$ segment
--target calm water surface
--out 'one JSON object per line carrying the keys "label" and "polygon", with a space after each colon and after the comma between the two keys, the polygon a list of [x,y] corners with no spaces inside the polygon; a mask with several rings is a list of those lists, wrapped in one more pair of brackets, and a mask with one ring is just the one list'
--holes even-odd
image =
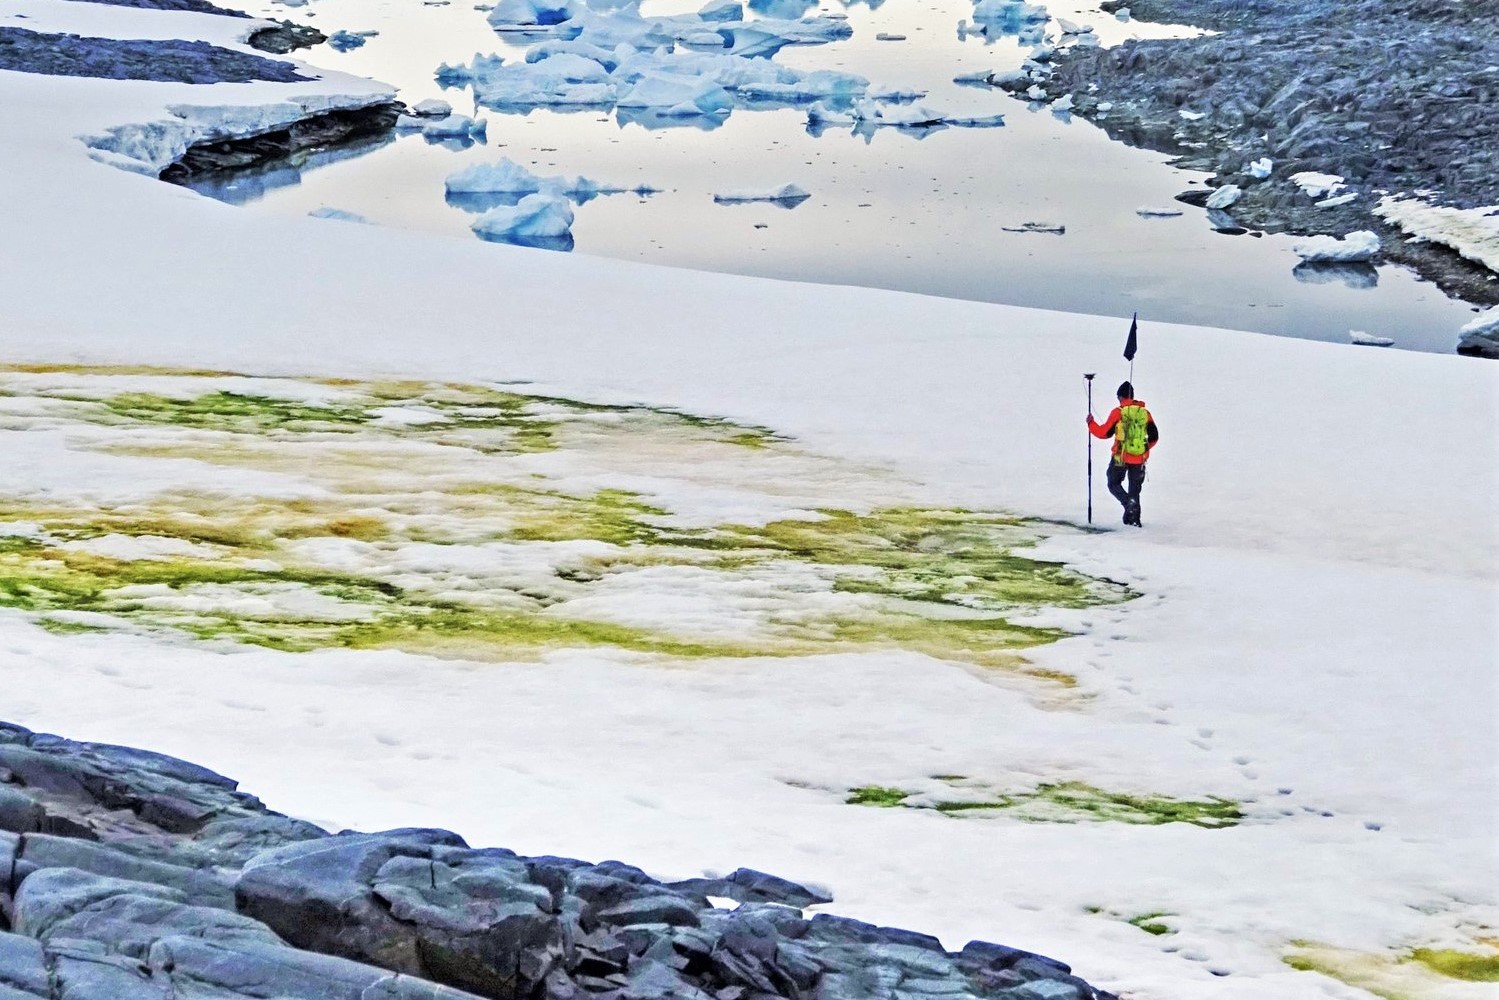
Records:
{"label": "calm water surface", "polygon": [[[820,11],[846,13],[855,35],[830,45],[783,48],[775,60],[802,69],[842,69],[884,85],[929,91],[923,104],[955,114],[1006,116],[1003,128],[880,131],[867,137],[843,129],[809,132],[805,110],[735,111],[718,128],[647,128],[609,110],[503,112],[475,108],[468,90],[442,90],[432,79],[437,66],[495,52],[520,62],[527,42],[498,38],[471,3],[429,6],[420,0],[315,0],[305,8],[250,5],[256,13],[304,20],[325,30],[378,30],[364,47],[341,53],[325,45],[301,54],[311,63],[391,82],[408,104],[434,96],[488,119],[488,142],[463,146],[409,134],[200,187],[207,194],[261,210],[300,215],[324,206],[354,212],[378,224],[471,236],[472,212],[446,202],[443,180],[462,167],[508,157],[541,175],[580,174],[603,183],[661,188],[657,195],[605,195],[576,207],[575,252],[744,274],[885,288],[1090,313],[1256,330],[1345,343],[1351,328],[1393,338],[1403,348],[1450,352],[1473,310],[1398,267],[1341,275],[1296,270],[1291,237],[1215,234],[1202,211],[1171,200],[1204,177],[1167,166],[1163,156],[1113,143],[1097,127],[990,90],[952,83],[957,74],[1018,66],[1027,52],[1012,38],[961,37],[958,22],[973,15],[968,0],[889,0],[878,5],[829,3]],[[1178,34],[1185,30],[1118,20],[1076,0],[1047,5],[1052,14],[1093,25],[1103,42]],[[798,206],[715,204],[714,192],[779,186],[790,181],[812,193]],[[1004,232],[1028,221],[1064,225],[1064,235]],[[702,4],[647,0],[645,14],[687,12]],[[1181,218],[1145,219],[1135,209],[1152,206],[1180,207]],[[905,41],[877,41],[878,33],[905,34]]]}

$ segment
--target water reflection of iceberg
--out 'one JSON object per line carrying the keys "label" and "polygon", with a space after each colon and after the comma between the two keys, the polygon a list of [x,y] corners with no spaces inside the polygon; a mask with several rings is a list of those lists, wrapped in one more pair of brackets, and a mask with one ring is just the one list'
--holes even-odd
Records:
{"label": "water reflection of iceberg", "polygon": [[651,131],[658,130],[689,127],[708,132],[720,128],[729,116],[713,114],[685,115],[674,113],[671,109],[664,110],[645,107],[617,107],[615,111],[616,120],[621,128],[634,124]]}
{"label": "water reflection of iceberg", "polygon": [[191,179],[184,185],[206,196],[233,205],[244,205],[258,200],[274,190],[300,185],[304,173],[335,163],[365,155],[394,142],[394,135],[388,134],[365,137],[335,148],[301,151],[290,156],[235,171],[200,175]]}
{"label": "water reflection of iceberg", "polygon": [[1292,274],[1298,282],[1310,284],[1328,284],[1340,282],[1347,287],[1353,289],[1371,289],[1378,285],[1378,271],[1373,265],[1365,262],[1304,262],[1293,268]]}
{"label": "water reflection of iceberg", "polygon": [[488,234],[480,232],[478,236],[488,242],[564,252],[573,251],[575,243],[574,238],[570,233],[562,236],[525,236],[514,234]]}

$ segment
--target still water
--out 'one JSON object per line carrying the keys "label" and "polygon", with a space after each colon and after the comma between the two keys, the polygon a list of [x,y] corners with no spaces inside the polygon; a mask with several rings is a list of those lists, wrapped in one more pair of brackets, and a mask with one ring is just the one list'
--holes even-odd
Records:
{"label": "still water", "polygon": [[[299,9],[251,3],[253,13],[314,23],[323,30],[378,31],[363,47],[341,52],[325,45],[298,54],[308,62],[392,83],[408,105],[435,96],[488,119],[487,142],[438,144],[412,133],[196,186],[206,194],[263,211],[301,215],[325,207],[355,213],[376,224],[441,232],[471,239],[472,207],[448,203],[443,180],[464,167],[508,157],[539,175],[574,174],[621,187],[649,186],[659,193],[605,195],[575,207],[574,252],[751,275],[876,287],[1089,313],[1255,330],[1346,343],[1351,328],[1394,339],[1399,348],[1448,352],[1474,310],[1397,267],[1340,274],[1298,269],[1291,236],[1222,235],[1211,230],[1204,211],[1172,201],[1205,177],[1169,167],[1164,156],[1114,143],[1093,125],[992,90],[952,82],[961,74],[1018,67],[1029,49],[1010,36],[990,40],[958,30],[974,14],[970,0],[894,0],[845,6],[838,0],[807,12],[846,14],[854,36],[828,45],[786,47],[774,59],[799,69],[844,69],[881,85],[928,91],[923,104],[952,114],[1005,116],[1003,128],[880,129],[863,136],[846,127],[813,130],[803,109],[736,110],[716,128],[646,128],[619,110],[511,113],[476,108],[468,90],[441,90],[432,77],[439,63],[466,64],[477,52],[522,62],[528,41],[497,36],[472,3],[435,4],[421,0],[313,0]],[[1187,33],[1189,29],[1120,21],[1083,0],[1049,3],[1051,14],[1092,25],[1103,43]],[[797,206],[715,203],[713,194],[733,189],[775,187],[794,182],[812,195]],[[645,14],[685,13],[702,3],[647,0]],[[1065,226],[1065,234],[1007,232],[1030,221]],[[1179,218],[1144,218],[1137,208],[1181,208]]]}

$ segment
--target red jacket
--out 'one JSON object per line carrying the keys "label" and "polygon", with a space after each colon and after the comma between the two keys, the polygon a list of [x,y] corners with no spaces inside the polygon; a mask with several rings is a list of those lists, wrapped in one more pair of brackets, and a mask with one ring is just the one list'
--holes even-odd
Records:
{"label": "red jacket", "polygon": [[1116,434],[1121,415],[1120,407],[1130,405],[1146,406],[1145,402],[1135,399],[1126,399],[1120,401],[1120,406],[1113,409],[1104,423],[1099,424],[1089,414],[1088,423],[1089,430],[1094,436],[1102,439],[1114,436],[1115,440],[1111,452],[1114,460],[1123,464],[1145,464],[1159,437],[1158,430],[1147,406],[1146,410],[1147,426],[1147,445],[1145,454],[1136,456],[1130,455],[1121,455],[1122,441]]}

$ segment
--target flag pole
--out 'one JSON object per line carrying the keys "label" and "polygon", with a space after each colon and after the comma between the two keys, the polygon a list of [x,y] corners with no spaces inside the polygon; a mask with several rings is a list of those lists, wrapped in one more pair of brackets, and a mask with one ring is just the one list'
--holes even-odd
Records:
{"label": "flag pole", "polygon": [[[1092,433],[1089,429],[1087,443],[1087,523],[1091,525],[1093,518],[1092,502],[1093,498],[1092,479]],[[1089,418],[1092,414],[1091,391],[1092,383],[1096,373],[1084,373]]]}

